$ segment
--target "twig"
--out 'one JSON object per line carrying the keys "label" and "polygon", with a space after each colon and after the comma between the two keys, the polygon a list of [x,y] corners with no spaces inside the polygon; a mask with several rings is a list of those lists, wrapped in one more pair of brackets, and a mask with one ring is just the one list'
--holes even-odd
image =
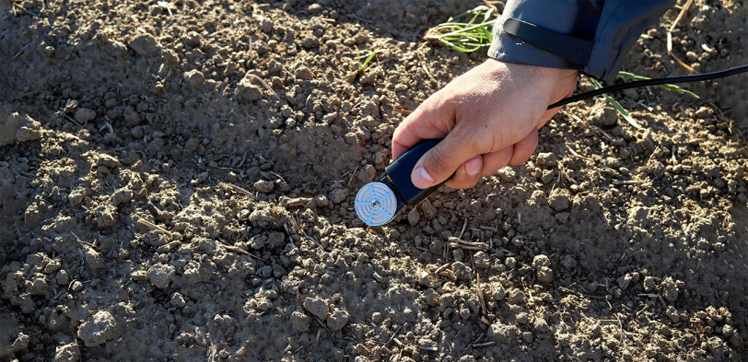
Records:
{"label": "twig", "polygon": [[227,250],[240,253],[243,254],[248,255],[256,259],[260,260],[264,262],[269,263],[270,262],[257,256],[253,254],[238,247],[229,245],[223,244],[224,248]]}
{"label": "twig", "polygon": [[495,341],[491,341],[489,342],[485,342],[477,344],[473,344],[472,347],[475,348],[479,348],[491,346],[497,343]]}
{"label": "twig", "polygon": [[258,64],[255,68],[258,68],[264,65],[276,57],[278,56],[275,54],[273,54]]}
{"label": "twig", "polygon": [[357,172],[359,168],[359,166],[357,166],[354,170],[352,175],[351,176],[347,185],[348,188],[352,182],[353,179]]}
{"label": "twig", "polygon": [[259,82],[276,97],[278,97],[277,93],[263,80],[259,77],[255,75],[251,75],[251,79],[253,80],[257,80]]}
{"label": "twig", "polygon": [[463,225],[462,229],[459,235],[458,239],[461,239],[466,229],[468,220],[466,218]]}
{"label": "twig", "polygon": [[141,218],[138,221],[139,223],[144,225],[152,229],[153,230],[157,230],[161,231],[167,235],[167,236],[172,237],[173,234],[164,228],[153,223],[145,219]]}
{"label": "twig", "polygon": [[487,312],[485,300],[482,291],[480,282],[480,278],[479,274],[476,274],[476,284],[479,300],[481,304],[482,313],[487,316]]}
{"label": "twig", "polygon": [[220,183],[219,185],[230,188],[230,189],[234,191],[245,195],[249,197],[254,200],[255,199],[256,199],[254,195],[252,193],[245,189],[230,183]]}
{"label": "twig", "polygon": [[676,61],[678,63],[685,68],[691,72],[696,73],[694,69],[686,64],[682,61],[676,56],[672,52],[672,33],[676,26],[683,17],[690,7],[694,0],[688,0],[681,10],[679,14],[671,25],[667,33],[667,51],[669,55],[673,57]]}
{"label": "twig", "polygon": [[388,340],[385,344],[386,345],[390,343],[396,336],[399,331],[400,331],[401,327],[400,325],[393,334]]}

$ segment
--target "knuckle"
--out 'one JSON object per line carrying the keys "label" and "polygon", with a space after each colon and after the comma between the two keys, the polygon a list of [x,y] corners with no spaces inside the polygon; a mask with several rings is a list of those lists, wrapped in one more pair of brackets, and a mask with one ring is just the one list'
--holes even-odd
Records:
{"label": "knuckle", "polygon": [[445,151],[440,147],[434,147],[430,152],[430,156],[428,160],[429,165],[425,165],[428,167],[429,166],[433,169],[429,170],[427,169],[428,172],[442,173],[448,171],[452,171],[449,168],[449,157]]}

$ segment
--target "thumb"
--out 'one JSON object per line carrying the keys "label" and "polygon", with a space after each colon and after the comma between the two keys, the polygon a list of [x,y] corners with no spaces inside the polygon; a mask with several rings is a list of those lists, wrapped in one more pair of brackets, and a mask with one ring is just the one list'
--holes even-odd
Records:
{"label": "thumb", "polygon": [[424,155],[416,164],[411,175],[411,179],[414,185],[421,189],[425,189],[443,182],[449,179],[455,172],[459,166],[478,154],[469,143],[467,145],[464,137],[457,136],[458,132],[452,132]]}

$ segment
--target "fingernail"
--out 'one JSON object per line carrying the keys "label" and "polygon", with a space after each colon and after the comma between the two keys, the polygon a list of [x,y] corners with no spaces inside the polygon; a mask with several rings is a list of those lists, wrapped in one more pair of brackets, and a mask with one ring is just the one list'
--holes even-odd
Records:
{"label": "fingernail", "polygon": [[413,173],[412,180],[414,185],[419,188],[424,189],[430,187],[433,183],[433,178],[427,173],[423,167],[418,167]]}
{"label": "fingernail", "polygon": [[476,175],[477,174],[481,171],[482,167],[482,158],[480,157],[476,157],[466,163],[465,168],[467,175],[472,176]]}

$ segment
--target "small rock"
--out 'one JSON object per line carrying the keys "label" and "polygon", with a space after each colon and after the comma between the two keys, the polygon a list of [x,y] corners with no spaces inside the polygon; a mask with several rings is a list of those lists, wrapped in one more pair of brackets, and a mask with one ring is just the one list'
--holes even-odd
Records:
{"label": "small rock", "polygon": [[14,342],[12,343],[11,348],[12,352],[14,353],[18,353],[26,350],[28,347],[30,341],[30,337],[22,332],[18,334],[18,335]]}
{"label": "small rock", "polygon": [[554,275],[553,271],[549,267],[543,266],[542,266],[537,269],[537,277],[538,281],[545,284],[552,283],[553,279],[554,279]]}
{"label": "small rock", "polygon": [[20,115],[22,114],[16,112],[6,116],[5,115],[2,109],[0,109],[0,147],[18,142],[23,142],[37,140],[41,138],[40,123],[34,120],[26,114]]}
{"label": "small rock", "polygon": [[194,69],[184,73],[184,77],[188,86],[194,90],[198,89],[203,83],[205,78],[203,73],[197,70],[198,69]]}
{"label": "small rock", "polygon": [[408,221],[411,226],[413,226],[417,225],[420,219],[420,215],[417,209],[418,208],[413,207],[410,211],[407,216]]}
{"label": "small rock", "polygon": [[310,326],[310,319],[307,315],[302,312],[298,311],[294,311],[291,316],[291,320],[292,326],[295,332],[299,333],[303,333],[308,331]]}
{"label": "small rock", "polygon": [[530,322],[530,319],[528,313],[524,312],[521,312],[516,315],[515,319],[518,324],[526,324]]}
{"label": "small rock", "polygon": [[259,100],[263,98],[262,89],[251,82],[251,77],[244,77],[239,83],[235,91],[235,95],[237,99],[237,101],[245,103]]}
{"label": "small rock", "polygon": [[56,272],[61,269],[61,261],[58,259],[51,259],[45,266],[42,273],[49,274]]}
{"label": "small rock", "polygon": [[172,305],[180,308],[186,305],[186,302],[182,294],[178,292],[175,292],[172,297],[171,302]]}
{"label": "small rock", "polygon": [[270,181],[266,180],[258,180],[254,185],[254,187],[258,192],[267,194],[272,192],[274,188],[274,183]]}
{"label": "small rock", "polygon": [[75,120],[80,123],[84,124],[95,119],[96,117],[96,112],[93,110],[85,108],[78,108],[74,115]]}
{"label": "small rock", "polygon": [[320,4],[316,3],[309,5],[308,10],[310,13],[314,14],[318,14],[322,12],[323,8]]}
{"label": "small rock", "polygon": [[190,47],[194,48],[200,46],[201,42],[201,35],[196,32],[193,31],[189,33],[182,39],[183,44]]}
{"label": "small rock", "polygon": [[76,362],[80,361],[80,349],[77,343],[71,343],[60,346],[57,345],[54,360],[54,362]]}
{"label": "small rock", "polygon": [[522,290],[518,289],[519,288],[514,288],[509,291],[508,298],[508,302],[512,304],[518,304],[523,302],[525,296]]}
{"label": "small rock", "polygon": [[679,295],[676,283],[671,277],[667,277],[662,283],[662,294],[666,300],[672,303],[676,301]]}
{"label": "small rock", "polygon": [[695,117],[701,119],[709,118],[713,113],[713,110],[707,107],[703,107],[699,108],[695,113]]}
{"label": "small rock", "polygon": [[136,37],[132,40],[128,44],[134,51],[140,55],[144,56],[148,56],[155,55],[159,53],[162,47],[155,38],[151,35],[147,34],[143,34]]}
{"label": "small rock", "polygon": [[318,318],[323,321],[327,319],[328,312],[329,312],[327,303],[323,299],[307,297],[304,301],[303,305],[306,310],[310,313]]}
{"label": "small rock", "polygon": [[160,289],[164,289],[168,287],[172,280],[175,273],[175,269],[172,265],[157,264],[150,267],[147,272],[148,278],[152,284],[156,287]]}
{"label": "small rock", "polygon": [[326,195],[318,195],[314,197],[315,203],[318,207],[325,207],[329,206],[329,201]]}
{"label": "small rock", "polygon": [[315,37],[310,36],[303,39],[301,44],[303,48],[308,49],[316,47],[320,45],[320,44],[319,40]]}
{"label": "small rock", "polygon": [[133,191],[128,188],[120,188],[113,194],[110,201],[112,206],[116,207],[122,204],[129,202],[133,197]]}
{"label": "small rock", "polygon": [[329,199],[332,203],[337,204],[339,204],[348,199],[349,193],[347,189],[334,189],[330,194]]}
{"label": "small rock", "polygon": [[483,251],[479,251],[474,254],[473,258],[474,262],[476,268],[480,268],[485,269],[490,267],[491,265],[489,256]]}
{"label": "small rock", "polygon": [[107,154],[98,154],[98,156],[96,160],[97,164],[97,166],[104,166],[110,169],[114,169],[120,165],[120,161],[115,157]]}
{"label": "small rock", "polygon": [[313,79],[313,74],[311,70],[307,67],[306,66],[302,66],[295,70],[295,77],[302,80],[309,80]]}
{"label": "small rock", "polygon": [[645,291],[652,291],[656,286],[656,278],[655,278],[651,276],[646,276],[643,282],[643,287]]}
{"label": "small rock", "polygon": [[568,209],[570,205],[570,196],[569,191],[565,189],[561,189],[556,191],[551,194],[548,200],[549,204],[553,210],[558,211],[562,211]]}
{"label": "small rock", "polygon": [[348,312],[344,310],[336,310],[327,320],[327,325],[329,329],[333,331],[337,331],[342,330],[345,325],[349,322],[350,316]]}
{"label": "small rock", "polygon": [[491,295],[496,302],[504,299],[506,294],[505,288],[504,287],[501,283],[497,282],[490,283]]}
{"label": "small rock", "polygon": [[113,338],[115,330],[115,320],[109,312],[105,311],[100,311],[92,316],[92,319],[82,324],[78,329],[77,336],[84,341],[86,347],[93,347],[98,346]]}
{"label": "small rock", "polygon": [[678,312],[675,307],[669,305],[665,312],[665,315],[670,318],[673,323],[678,323],[680,318]]}
{"label": "small rock", "polygon": [[607,128],[614,126],[617,122],[617,111],[612,107],[608,105],[607,101],[603,99],[597,101],[597,102],[590,112],[590,116],[589,117],[592,124],[602,127]]}
{"label": "small rock", "polygon": [[639,277],[639,273],[627,273],[627,274],[618,279],[619,287],[623,290],[627,289],[632,283],[634,283],[638,282]]}
{"label": "small rock", "polygon": [[553,153],[539,153],[536,160],[539,167],[546,168],[557,166],[558,162],[558,160],[557,156]]}
{"label": "small rock", "polygon": [[536,255],[533,259],[532,266],[537,269],[537,268],[544,267],[550,267],[551,263],[549,258],[545,255],[541,254],[540,255]]}

